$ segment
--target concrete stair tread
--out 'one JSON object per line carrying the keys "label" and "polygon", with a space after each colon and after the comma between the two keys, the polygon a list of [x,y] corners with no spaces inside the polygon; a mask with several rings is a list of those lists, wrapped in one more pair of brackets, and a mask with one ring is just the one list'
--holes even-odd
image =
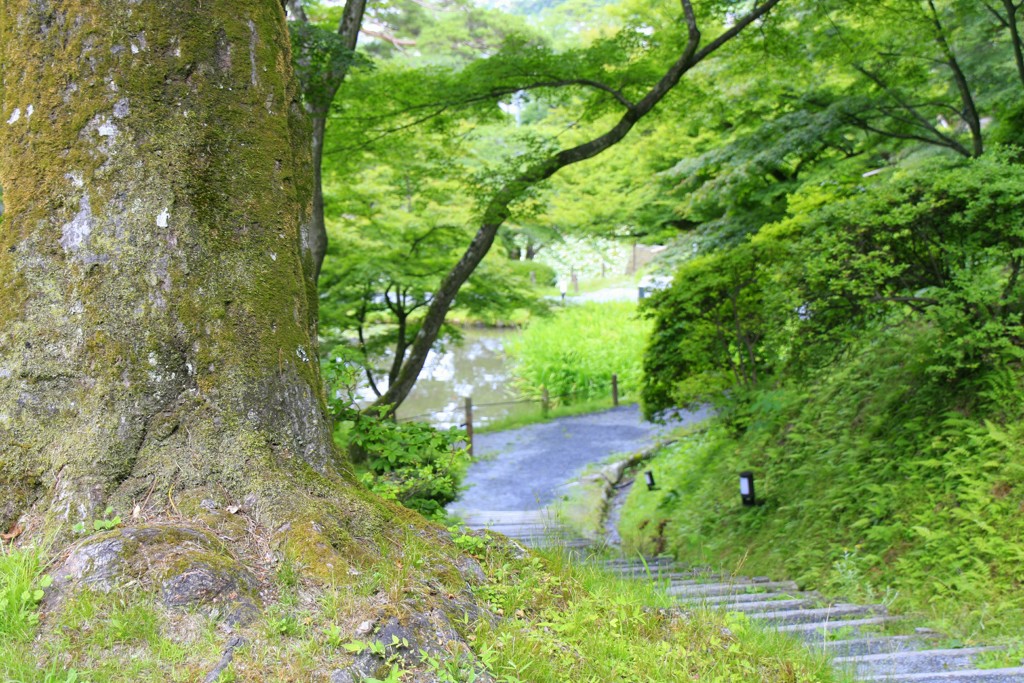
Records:
{"label": "concrete stair tread", "polygon": [[818,622],[789,624],[783,625],[776,628],[777,631],[809,635],[813,637],[820,637],[815,631],[822,631],[837,630],[841,628],[849,628],[854,629],[859,633],[860,627],[869,626],[879,626],[899,621],[900,617],[888,616],[876,616],[859,619],[851,619],[845,620],[841,619]]}
{"label": "concrete stair tread", "polygon": [[669,595],[680,597],[691,597],[703,595],[721,595],[733,593],[737,594],[757,592],[765,593],[791,590],[796,591],[800,589],[794,581],[780,581],[778,582],[748,583],[710,583],[672,584],[666,589]]}
{"label": "concrete stair tread", "polygon": [[909,652],[928,647],[928,640],[918,635],[898,635],[894,636],[876,635],[875,636],[840,640],[825,640],[818,638],[807,643],[809,647],[822,649],[837,657],[836,653],[848,653],[840,656],[856,656],[876,654],[890,654],[898,652]]}
{"label": "concrete stair tread", "polygon": [[753,602],[764,602],[796,600],[822,601],[822,596],[816,591],[781,591],[764,593],[757,592],[751,593],[732,594],[705,596],[695,596],[691,598],[681,598],[677,601],[682,604],[698,606],[702,605],[711,608],[718,608],[719,604],[724,603],[731,604]]}
{"label": "concrete stair tread", "polygon": [[977,656],[982,653],[1001,650],[995,646],[985,648],[929,649],[891,653],[837,658],[833,660],[834,665],[864,678],[870,677],[974,670],[977,665]]}
{"label": "concrete stair tread", "polygon": [[844,603],[828,604],[817,591],[801,591],[794,581],[774,581],[766,577],[739,577],[712,571],[706,567],[685,567],[668,558],[650,558],[644,562],[636,560],[603,562],[603,568],[623,578],[646,579],[667,583],[665,589],[684,609],[701,608],[744,613],[751,619],[767,624],[776,631],[804,639],[806,645],[831,654],[836,668],[857,676],[858,681],[888,681],[892,683],[1024,683],[1024,666],[1000,669],[976,669],[975,655],[1001,649],[997,647],[954,648],[927,648],[936,636],[925,633],[909,635],[885,635],[877,629],[902,618],[888,615],[885,606]]}
{"label": "concrete stair tread", "polygon": [[456,508],[451,511],[463,518],[463,523],[470,528],[495,532],[516,540],[527,547],[562,547],[573,551],[592,546],[593,542],[580,536],[559,523],[555,515],[548,510],[469,510]]}
{"label": "concrete stair tread", "polygon": [[976,669],[953,671],[912,673],[908,674],[888,674],[868,677],[860,680],[867,681],[884,681],[890,683],[909,683],[913,682],[924,683],[1021,683],[1024,679],[1024,666],[998,669]]}
{"label": "concrete stair tread", "polygon": [[861,605],[841,603],[822,608],[778,610],[765,612],[757,612],[748,614],[749,618],[784,624],[813,623],[828,620],[840,619],[850,616],[873,615],[884,616],[886,611],[883,605]]}
{"label": "concrete stair tread", "polygon": [[642,559],[638,558],[614,558],[601,561],[601,565],[607,567],[639,566],[637,567],[650,566],[657,564],[675,564],[676,560],[669,556],[657,556]]}
{"label": "concrete stair tread", "polygon": [[683,586],[706,585],[714,583],[734,585],[760,585],[779,583],[773,581],[766,577],[744,577],[721,573],[680,572],[681,573],[664,575],[658,578],[668,579],[671,586]]}
{"label": "concrete stair tread", "polygon": [[[681,571],[668,567],[664,569],[652,569],[650,572],[640,571],[631,574],[637,578],[647,578],[649,574],[661,581],[667,581],[672,585],[693,585],[727,579],[728,575],[716,574],[709,574],[699,571]],[[619,572],[621,576],[631,575],[628,572]]]}
{"label": "concrete stair tread", "polygon": [[935,649],[925,649],[857,656],[837,657],[832,660],[837,663],[860,662],[873,662],[896,658],[908,658],[955,654],[962,655],[972,655],[1006,649],[996,646],[985,646],[983,647],[955,648]]}
{"label": "concrete stair tread", "polygon": [[797,610],[808,611],[813,608],[818,608],[821,604],[820,600],[812,599],[782,599],[778,600],[738,602],[727,602],[705,603],[704,608],[727,612],[752,612],[767,613],[771,611],[788,611]]}

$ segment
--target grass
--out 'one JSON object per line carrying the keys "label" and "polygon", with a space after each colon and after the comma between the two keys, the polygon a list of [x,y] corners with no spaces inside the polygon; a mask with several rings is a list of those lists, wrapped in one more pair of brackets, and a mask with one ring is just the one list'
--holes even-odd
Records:
{"label": "grass", "polygon": [[[610,288],[636,287],[640,278],[639,274],[625,275],[611,276],[603,278],[583,279],[579,280],[579,294],[586,294]],[[544,296],[553,297],[560,297],[561,293],[557,285],[538,288],[539,293]],[[566,296],[566,301],[571,301],[576,294],[571,286]]]}
{"label": "grass", "polygon": [[809,652],[794,640],[758,626],[740,615],[697,609],[684,615],[673,610],[673,603],[653,582],[620,579],[555,549],[517,567],[491,566],[497,581],[481,591],[495,609],[515,617],[492,625],[483,621],[476,629],[477,647],[490,653],[491,669],[501,682],[528,681],[539,683],[572,681],[645,682],[655,683],[684,680],[717,681],[842,681],[831,669],[826,658]]}
{"label": "grass", "polygon": [[[648,551],[664,550],[690,561],[744,567],[745,572],[792,579],[844,599],[890,603],[895,613],[908,614],[964,645],[1000,643],[1019,647],[1024,629],[1024,596],[1018,588],[1024,579],[1024,514],[1019,495],[1024,488],[1024,379],[1018,369],[1006,368],[977,377],[969,391],[932,378],[922,370],[933,352],[927,335],[878,340],[799,384],[766,389],[726,407],[728,419],[720,419],[669,448],[650,463],[662,490],[654,492],[633,488],[619,525],[626,547]],[[737,474],[752,469],[763,506],[746,509],[740,505]]]}
{"label": "grass", "polygon": [[536,405],[536,411],[525,413],[518,413],[490,422],[475,429],[476,433],[498,432],[521,427],[533,424],[546,422],[560,418],[603,411],[612,408],[611,397],[605,398],[595,398],[567,404],[555,404],[551,406],[546,415],[542,412],[540,404]]}
{"label": "grass", "polygon": [[642,368],[642,357],[650,327],[649,321],[638,319],[636,303],[618,302],[601,304],[586,304],[563,308],[551,317],[533,320],[517,339],[506,347],[514,362],[515,384],[522,395],[532,398],[540,398],[545,387],[551,397],[570,396],[581,399],[610,395],[612,375],[617,375],[620,397],[638,397]]}
{"label": "grass", "polygon": [[[478,536],[455,536],[456,544],[475,554],[487,578],[473,589],[478,602],[498,618],[453,619],[452,625],[465,636],[472,652],[453,642],[445,654],[430,656],[412,671],[396,660],[389,681],[405,681],[428,674],[448,683],[468,683],[484,669],[499,683],[628,682],[723,681],[837,681],[826,661],[784,638],[760,628],[735,615],[698,610],[690,614],[679,613],[652,582],[623,580],[557,551],[522,557],[511,546]],[[60,608],[40,619],[35,591],[45,583],[46,554],[33,550],[7,550],[0,555],[0,583],[4,598],[0,636],[0,679],[6,683],[81,683],[202,680],[218,660],[230,635],[215,614],[167,609],[133,588],[103,592],[85,590],[69,597]],[[246,639],[220,680],[309,681],[348,663],[357,649],[388,649],[353,638],[356,625],[368,618],[381,619],[416,601],[425,591],[450,590],[436,572],[455,561],[435,541],[410,531],[388,557],[346,583],[324,585],[305,579],[301,567],[282,561],[269,592],[275,597],[256,621],[234,632]],[[31,604],[10,602],[11,594],[20,598],[27,589]]]}

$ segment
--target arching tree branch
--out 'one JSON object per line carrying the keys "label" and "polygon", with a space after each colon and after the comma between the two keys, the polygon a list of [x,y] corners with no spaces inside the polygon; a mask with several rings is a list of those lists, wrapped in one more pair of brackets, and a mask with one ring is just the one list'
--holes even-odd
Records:
{"label": "arching tree branch", "polygon": [[678,58],[642,99],[624,113],[617,123],[603,134],[585,143],[558,152],[531,165],[526,171],[497,190],[484,210],[480,226],[471,243],[458,262],[446,276],[431,302],[401,370],[394,381],[370,409],[388,406],[393,410],[408,396],[438,335],[447,313],[459,290],[488,252],[500,227],[511,215],[510,205],[536,184],[550,177],[562,168],[594,157],[621,141],[642,117],[648,114],[672,89],[688,71],[774,8],[782,0],[766,0],[738,19],[728,30],[701,49],[701,35],[691,0],[681,0],[687,35],[687,40]]}

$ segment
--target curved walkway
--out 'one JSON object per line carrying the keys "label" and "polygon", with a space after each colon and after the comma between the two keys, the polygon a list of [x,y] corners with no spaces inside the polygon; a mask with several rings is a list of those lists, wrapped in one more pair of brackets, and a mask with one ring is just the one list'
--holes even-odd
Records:
{"label": "curved walkway", "polygon": [[701,421],[708,416],[707,410],[683,411],[667,425],[658,425],[643,420],[638,406],[630,405],[596,413],[560,418],[511,430],[476,435],[474,447],[478,461],[471,465],[464,483],[469,487],[459,499],[449,506],[450,511],[462,517],[471,528],[490,527],[507,535],[522,538],[534,538],[547,525],[543,509],[556,498],[559,487],[574,479],[587,464],[603,461],[614,454],[628,454],[648,448],[672,428]]}

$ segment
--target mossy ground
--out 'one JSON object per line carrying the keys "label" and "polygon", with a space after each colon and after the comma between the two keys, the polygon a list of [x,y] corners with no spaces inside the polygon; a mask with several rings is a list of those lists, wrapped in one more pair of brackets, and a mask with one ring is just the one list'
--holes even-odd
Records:
{"label": "mossy ground", "polygon": [[[168,608],[139,582],[105,591],[82,590],[66,597],[55,610],[33,597],[35,590],[51,591],[42,578],[60,558],[44,550],[5,550],[0,557],[0,680],[34,683],[202,680],[221,658],[228,642],[237,635],[244,639],[219,681],[327,681],[330,674],[374,653],[377,678],[400,681],[471,681],[486,673],[499,682],[623,681],[835,681],[826,663],[807,654],[794,643],[761,631],[745,621],[719,613],[679,613],[651,583],[621,581],[559,553],[529,554],[497,536],[452,535],[436,527],[405,524],[391,540],[380,542],[380,559],[360,570],[352,568],[326,581],[286,554],[273,554],[273,561],[235,551],[255,566],[246,567],[261,579],[262,613],[248,624],[229,627],[221,613],[200,604],[188,609]],[[457,638],[436,645],[432,655],[411,659],[399,657],[400,644],[376,643],[364,624],[409,623],[430,611],[443,611]]]}

